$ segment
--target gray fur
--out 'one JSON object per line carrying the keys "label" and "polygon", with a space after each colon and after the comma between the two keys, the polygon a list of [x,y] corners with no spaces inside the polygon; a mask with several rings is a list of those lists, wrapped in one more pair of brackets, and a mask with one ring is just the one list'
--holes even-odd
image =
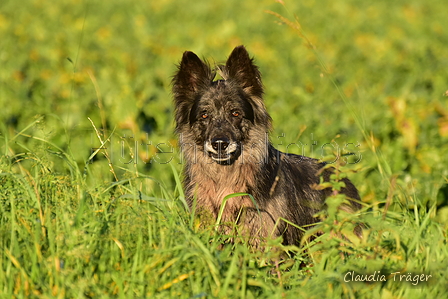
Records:
{"label": "gray fur", "polygon": [[[249,196],[241,196],[232,198],[227,201],[222,217],[223,222],[235,222],[241,227],[240,234],[247,238],[252,245],[257,246],[267,238],[283,236],[283,244],[299,244],[303,231],[286,223],[283,219],[302,227],[315,223],[317,219],[312,216],[322,208],[326,197],[330,194],[331,190],[318,190],[314,187],[319,183],[319,172],[327,182],[332,170],[319,171],[325,165],[314,159],[302,156],[282,153],[274,148],[269,141],[267,134],[271,129],[271,118],[267,112],[262,98],[263,90],[260,73],[244,47],[240,46],[234,49],[224,66],[217,66],[217,71],[224,80],[213,81],[217,73],[192,52],[185,52],[173,81],[173,92],[175,107],[176,130],[180,137],[180,144],[185,163],[184,170],[184,186],[191,208],[195,199],[197,211],[207,211],[217,218],[224,197],[230,194],[241,192],[251,194],[256,202],[255,206]],[[344,179],[346,187],[341,190],[351,199],[359,200],[358,192],[350,180]],[[350,208],[355,209],[359,208],[359,204],[353,201]]]}

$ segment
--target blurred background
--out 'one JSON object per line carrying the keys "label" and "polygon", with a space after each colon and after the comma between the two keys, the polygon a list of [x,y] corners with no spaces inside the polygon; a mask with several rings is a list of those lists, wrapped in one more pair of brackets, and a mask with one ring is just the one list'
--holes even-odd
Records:
{"label": "blurred background", "polygon": [[[358,186],[366,202],[386,196],[392,179],[423,203],[436,199],[440,206],[446,205],[448,198],[447,176],[448,104],[448,21],[445,1],[430,0],[364,1],[253,1],[120,0],[108,1],[63,0],[55,2],[37,0],[17,1],[3,0],[0,6],[0,114],[2,159],[21,161],[32,169],[38,155],[53,172],[64,173],[71,171],[59,153],[66,152],[85,170],[92,186],[145,174],[164,184],[170,190],[174,184],[172,165],[178,172],[181,168],[173,121],[170,82],[183,51],[190,50],[213,63],[224,62],[234,47],[243,44],[253,56],[262,73],[266,92],[265,101],[275,124],[270,140],[277,148],[318,158],[335,152],[321,146],[330,143],[343,154],[348,145],[355,155],[348,158],[346,168],[358,171],[350,176]],[[300,27],[302,31],[294,30],[279,15]],[[149,184],[147,192],[155,191],[158,186]],[[100,139],[106,142],[96,155],[92,155],[102,144]],[[115,170],[115,178],[108,165],[111,161]]]}

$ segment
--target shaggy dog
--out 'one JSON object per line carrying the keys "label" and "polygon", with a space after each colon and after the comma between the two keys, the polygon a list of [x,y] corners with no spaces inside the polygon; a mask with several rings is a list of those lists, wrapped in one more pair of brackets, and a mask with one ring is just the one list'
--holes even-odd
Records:
{"label": "shaggy dog", "polygon": [[[331,168],[323,168],[325,164],[308,157],[280,152],[272,146],[267,136],[271,128],[271,118],[266,110],[263,99],[263,89],[260,72],[253,62],[244,46],[238,46],[232,52],[225,65],[218,66],[214,69],[192,52],[188,51],[184,53],[177,72],[173,79],[173,92],[175,107],[176,130],[180,137],[180,145],[184,158],[184,187],[190,207],[198,211],[211,213],[215,218],[221,217],[222,222],[233,223],[239,227],[239,234],[247,239],[252,246],[259,246],[261,242],[267,238],[283,237],[283,244],[299,244],[304,231],[297,227],[309,226],[319,220],[312,216],[323,208],[325,200],[333,191],[329,188],[321,190],[315,187],[321,182],[320,177],[327,182],[332,172]],[[342,179],[346,186],[340,191],[353,201],[348,202],[345,207],[352,210],[359,209],[359,197],[357,189],[348,179]],[[245,193],[228,199],[223,203],[224,198],[231,193]],[[223,79],[214,81],[217,71]]]}

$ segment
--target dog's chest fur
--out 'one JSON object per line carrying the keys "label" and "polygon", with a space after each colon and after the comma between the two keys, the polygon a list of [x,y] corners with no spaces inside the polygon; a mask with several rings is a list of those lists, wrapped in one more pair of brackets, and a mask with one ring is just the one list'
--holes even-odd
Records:
{"label": "dog's chest fur", "polygon": [[[213,165],[215,167],[204,167],[199,163],[190,166],[189,176],[190,178],[189,186],[187,186],[187,191],[192,198],[197,198],[197,202],[198,206],[209,208],[217,216],[224,198],[228,195],[236,193],[250,193],[256,183],[254,177],[246,175],[253,172],[257,165],[251,164],[236,164],[227,166]],[[241,208],[254,207],[253,203],[249,196],[236,196],[227,200],[223,217],[229,220],[231,214],[237,213]]]}

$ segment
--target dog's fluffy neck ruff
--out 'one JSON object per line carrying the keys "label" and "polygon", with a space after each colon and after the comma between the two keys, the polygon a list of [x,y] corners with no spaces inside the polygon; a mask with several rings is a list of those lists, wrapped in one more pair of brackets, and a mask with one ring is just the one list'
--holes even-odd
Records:
{"label": "dog's fluffy neck ruff", "polygon": [[[262,181],[272,185],[273,179],[264,176],[270,172],[265,169],[268,165],[274,166],[266,161],[271,156],[268,151],[276,151],[267,139],[266,132],[252,132],[258,136],[253,140],[260,140],[260,144],[253,147],[247,146],[243,148],[242,155],[230,165],[221,165],[213,161],[208,157],[204,156],[191,159],[193,152],[188,148],[183,150],[185,156],[190,156],[185,159],[187,164],[184,169],[186,178],[188,178],[186,187],[187,191],[192,198],[196,198],[198,206],[207,207],[216,215],[218,214],[220,207],[225,196],[235,193],[247,193],[257,197],[262,197],[252,193],[258,188],[253,188]],[[242,207],[255,207],[249,196],[240,196],[229,199],[226,204],[226,211],[225,215],[229,216],[233,214]]]}

